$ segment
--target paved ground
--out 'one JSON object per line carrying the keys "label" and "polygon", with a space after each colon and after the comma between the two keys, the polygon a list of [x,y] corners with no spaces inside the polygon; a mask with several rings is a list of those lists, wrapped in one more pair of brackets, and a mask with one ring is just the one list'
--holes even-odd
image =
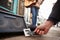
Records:
{"label": "paved ground", "polygon": [[24,35],[20,35],[12,36],[8,37],[8,36],[5,38],[0,39],[1,40],[60,40],[60,28],[58,28],[54,27],[56,28],[52,27],[48,33],[48,34],[42,36],[38,35],[40,36],[36,35],[29,37],[25,37]]}

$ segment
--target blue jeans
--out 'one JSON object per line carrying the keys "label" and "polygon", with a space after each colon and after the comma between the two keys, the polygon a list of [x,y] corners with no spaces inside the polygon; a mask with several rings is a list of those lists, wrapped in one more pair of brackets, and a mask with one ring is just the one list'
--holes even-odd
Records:
{"label": "blue jeans", "polygon": [[36,26],[37,18],[39,8],[38,8],[34,6],[31,7],[32,19],[32,25]]}

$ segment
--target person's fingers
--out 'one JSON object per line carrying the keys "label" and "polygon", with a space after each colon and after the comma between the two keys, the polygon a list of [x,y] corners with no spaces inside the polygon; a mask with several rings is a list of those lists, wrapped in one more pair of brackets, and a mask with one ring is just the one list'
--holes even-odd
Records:
{"label": "person's fingers", "polygon": [[41,31],[37,34],[41,35],[41,32],[43,31]]}
{"label": "person's fingers", "polygon": [[43,31],[45,31],[44,34],[47,34],[49,30],[49,28],[47,28]]}
{"label": "person's fingers", "polygon": [[40,30],[40,28],[37,28],[33,31],[38,34],[39,34]]}
{"label": "person's fingers", "polygon": [[39,35],[43,35],[44,33],[44,31],[40,31],[39,34]]}
{"label": "person's fingers", "polygon": [[37,28],[33,31],[36,32],[37,32],[38,28]]}
{"label": "person's fingers", "polygon": [[37,33],[39,33],[39,31],[41,30],[37,29]]}
{"label": "person's fingers", "polygon": [[39,30],[40,32],[39,28],[36,28],[35,33],[39,34]]}
{"label": "person's fingers", "polygon": [[42,31],[41,33],[43,36],[44,32],[44,31]]}

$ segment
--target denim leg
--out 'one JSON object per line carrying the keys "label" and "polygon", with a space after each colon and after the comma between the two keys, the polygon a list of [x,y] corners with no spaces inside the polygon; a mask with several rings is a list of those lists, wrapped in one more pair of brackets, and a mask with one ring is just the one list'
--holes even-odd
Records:
{"label": "denim leg", "polygon": [[32,17],[32,25],[36,26],[37,19],[38,11],[39,9],[37,7],[33,6],[31,7]]}

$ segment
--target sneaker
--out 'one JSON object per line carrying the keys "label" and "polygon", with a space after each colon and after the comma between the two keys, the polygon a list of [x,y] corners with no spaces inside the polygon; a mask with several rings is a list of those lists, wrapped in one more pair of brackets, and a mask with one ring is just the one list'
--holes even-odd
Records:
{"label": "sneaker", "polygon": [[37,26],[31,25],[27,26],[32,30],[30,31],[34,31],[36,27]]}

